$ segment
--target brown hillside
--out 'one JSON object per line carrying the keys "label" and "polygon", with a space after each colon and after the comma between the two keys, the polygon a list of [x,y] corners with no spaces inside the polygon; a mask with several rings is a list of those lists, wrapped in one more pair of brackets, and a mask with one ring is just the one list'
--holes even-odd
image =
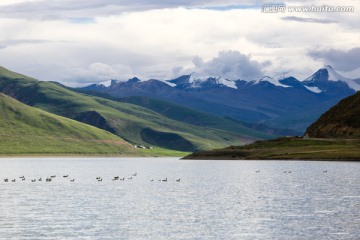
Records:
{"label": "brown hillside", "polygon": [[308,133],[310,137],[323,138],[360,138],[360,92],[355,94],[342,100],[336,105],[322,115],[318,120],[308,127],[306,132]]}

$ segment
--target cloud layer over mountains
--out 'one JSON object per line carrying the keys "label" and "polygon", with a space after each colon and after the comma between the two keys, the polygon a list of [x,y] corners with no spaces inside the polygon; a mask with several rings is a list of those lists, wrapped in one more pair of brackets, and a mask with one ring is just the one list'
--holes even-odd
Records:
{"label": "cloud layer over mountains", "polygon": [[[356,71],[360,67],[357,63],[359,47],[360,15],[357,11],[360,7],[360,1],[343,0],[340,5],[355,5],[355,13],[316,13],[312,12],[282,13],[262,13],[261,7],[266,1],[236,1],[232,0],[218,1],[198,1],[178,0],[172,1],[138,0],[132,1],[96,0],[80,1],[58,0],[2,0],[0,4],[0,65],[43,80],[59,81],[74,86],[84,85],[113,78],[125,80],[131,77],[166,79],[195,71],[210,75],[219,75],[231,79],[253,79],[266,75],[273,75],[279,72],[289,72],[301,79],[325,64],[330,64],[340,71]],[[300,2],[288,1],[291,5],[324,4],[320,1],[304,1]],[[333,1],[327,1],[326,4],[340,4]]]}

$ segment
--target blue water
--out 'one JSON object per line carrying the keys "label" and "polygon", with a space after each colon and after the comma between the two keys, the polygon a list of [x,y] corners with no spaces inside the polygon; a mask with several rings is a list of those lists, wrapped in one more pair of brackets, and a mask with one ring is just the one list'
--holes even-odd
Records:
{"label": "blue water", "polygon": [[[0,239],[7,239],[360,239],[360,163],[333,162],[263,161],[185,161],[172,158],[57,158],[26,159],[13,158],[0,160]],[[125,181],[112,181],[113,176],[125,177]],[[56,175],[51,182],[45,182],[45,178]],[[40,178],[44,181],[31,182],[31,179]],[[95,177],[101,177],[104,181],[98,182]],[[10,178],[9,182],[4,182],[3,178]],[[20,176],[25,176],[25,181],[20,180]],[[69,174],[68,179],[62,176]],[[160,181],[167,178],[168,182]]]}

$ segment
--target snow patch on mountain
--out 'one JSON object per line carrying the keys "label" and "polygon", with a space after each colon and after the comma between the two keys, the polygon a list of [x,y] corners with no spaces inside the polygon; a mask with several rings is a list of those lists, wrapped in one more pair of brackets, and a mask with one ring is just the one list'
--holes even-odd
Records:
{"label": "snow patch on mountain", "polygon": [[254,82],[256,84],[258,84],[262,82],[268,82],[276,86],[287,88],[289,88],[292,86],[285,85],[279,82],[279,80],[281,80],[285,78],[284,76],[284,78],[280,78],[278,79],[267,76],[265,76],[260,79]]}
{"label": "snow patch on mountain", "polygon": [[167,80],[158,80],[172,87],[176,87],[177,85],[174,83],[170,82]]}
{"label": "snow patch on mountain", "polygon": [[211,76],[207,76],[196,73],[193,73],[190,75],[189,82],[190,83],[192,88],[201,88],[205,82],[214,81],[214,84],[218,85],[222,85],[230,88],[237,89],[236,83],[235,81],[226,79],[222,77]]}
{"label": "snow patch on mountain", "polygon": [[304,85],[304,87],[308,89],[310,91],[316,93],[320,93],[323,91],[321,90],[317,87],[311,87]]}
{"label": "snow patch on mountain", "polygon": [[329,77],[328,81],[342,81],[348,84],[348,86],[356,91],[359,91],[360,89],[360,84],[359,84],[353,79],[348,78],[341,75],[334,70],[331,66],[327,65],[323,67],[328,71]]}

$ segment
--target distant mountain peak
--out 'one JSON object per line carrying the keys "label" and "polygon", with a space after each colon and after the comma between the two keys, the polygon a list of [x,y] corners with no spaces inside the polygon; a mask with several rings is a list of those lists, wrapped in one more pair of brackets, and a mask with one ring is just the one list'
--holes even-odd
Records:
{"label": "distant mountain peak", "polygon": [[135,77],[132,78],[127,81],[129,83],[134,83],[141,82],[141,80],[139,78]]}
{"label": "distant mountain peak", "polygon": [[349,87],[350,88],[356,91],[360,91],[360,85],[356,80],[345,77],[338,73],[333,67],[329,65],[325,65],[325,66],[303,81],[307,85],[313,85],[319,83],[325,83],[331,81],[338,81],[346,83]]}

